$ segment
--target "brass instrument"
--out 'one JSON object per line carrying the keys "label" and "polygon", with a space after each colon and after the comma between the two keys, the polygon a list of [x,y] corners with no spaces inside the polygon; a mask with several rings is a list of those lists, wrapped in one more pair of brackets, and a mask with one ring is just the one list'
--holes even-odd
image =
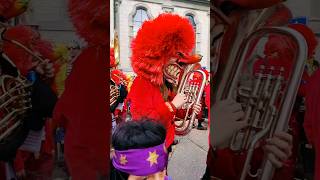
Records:
{"label": "brass instrument", "polygon": [[[193,70],[194,64],[187,66],[182,77],[182,80],[179,85],[177,93],[184,93],[187,97],[187,101],[182,107],[182,109],[187,112],[184,115],[184,117],[180,117],[176,116],[174,117],[175,125],[175,133],[178,135],[184,135],[188,134],[191,130],[197,115],[196,114],[192,109],[193,105],[196,104],[200,103],[207,80],[206,75],[203,71],[199,70]],[[194,81],[196,76],[200,78],[196,80],[197,81]]]}
{"label": "brass instrument", "polygon": [[117,100],[120,95],[120,90],[119,88],[113,80],[111,80],[112,82],[110,84],[110,107],[114,105],[115,104]]}
{"label": "brass instrument", "polygon": [[31,84],[26,80],[22,78],[16,78],[6,75],[2,75],[0,78],[0,136],[0,143],[4,143],[10,136],[15,130],[22,126],[24,118],[27,114],[27,112],[31,107]]}
{"label": "brass instrument", "polygon": [[[307,48],[305,40],[300,33],[288,28],[282,27],[274,27],[270,28],[261,28],[254,32],[244,39],[240,47],[237,55],[230,68],[229,75],[224,77],[221,81],[226,83],[222,88],[218,87],[222,95],[216,98],[219,100],[230,98],[236,100],[242,104],[245,114],[242,120],[248,122],[249,126],[235,133],[230,144],[230,149],[239,153],[246,152],[247,154],[240,180],[245,180],[248,175],[263,180],[268,180],[272,179],[274,169],[271,163],[265,157],[262,167],[256,172],[251,172],[251,159],[255,149],[264,138],[269,138],[276,132],[286,131],[288,128],[288,123],[292,110],[305,66],[305,61],[307,58]],[[255,73],[253,67],[254,60],[260,58],[259,55],[253,53],[248,59],[248,53],[251,47],[256,43],[255,41],[269,35],[270,34],[275,34],[289,37],[295,44],[298,50],[292,62],[293,66],[290,70],[284,68],[271,65],[265,66],[261,65]],[[290,71],[288,79],[285,78],[286,71]],[[297,49],[291,49],[294,51]]]}
{"label": "brass instrument", "polygon": [[[256,172],[252,172],[251,165],[251,161],[254,151],[260,144],[261,140],[272,137],[275,132],[287,131],[288,127],[288,123],[299,86],[307,57],[307,48],[305,40],[302,35],[294,30],[284,27],[264,27],[266,21],[273,13],[277,11],[277,5],[262,10],[244,11],[233,12],[231,16],[227,16],[213,5],[211,8],[211,26],[210,33],[214,35],[211,40],[211,70],[216,73],[214,79],[215,85],[212,92],[212,98],[213,102],[229,98],[233,99],[241,104],[245,114],[243,121],[247,121],[249,125],[234,134],[229,147],[237,154],[247,153],[240,180],[245,180],[247,176],[254,177],[260,180],[272,180],[274,169],[266,154],[260,168]],[[258,45],[271,35],[282,36],[288,38],[294,43],[294,47],[289,50],[294,53],[294,57],[291,61],[292,65],[289,70],[282,67],[278,67],[271,64],[261,65],[254,70],[254,64],[257,59],[264,61],[266,60],[258,50]],[[277,24],[274,26],[282,26],[282,24]]]}
{"label": "brass instrument", "polygon": [[[21,76],[19,70],[17,70],[18,74],[17,77],[14,77],[0,73],[0,145],[5,145],[10,139],[13,134],[19,129],[21,129],[24,122],[24,118],[28,115],[28,110],[32,109],[31,100],[31,84],[25,77]],[[3,41],[8,41],[12,43],[21,48],[31,55],[37,59],[37,61],[44,62],[42,58],[38,56],[29,49],[20,43],[14,40],[2,39],[1,38],[0,42]],[[2,57],[14,67],[16,67],[14,63],[3,53]],[[9,26],[6,24],[0,23],[0,24],[4,30]],[[0,69],[1,72],[1,66]]]}

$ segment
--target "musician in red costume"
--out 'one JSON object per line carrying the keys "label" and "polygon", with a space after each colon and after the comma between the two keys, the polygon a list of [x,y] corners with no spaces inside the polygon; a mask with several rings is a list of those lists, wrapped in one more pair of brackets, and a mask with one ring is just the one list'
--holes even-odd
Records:
{"label": "musician in red costume", "polygon": [[119,69],[117,69],[118,64],[117,63],[114,56],[114,50],[112,47],[110,50],[110,92],[113,87],[118,89],[112,92],[114,93],[110,93],[111,97],[109,98],[113,101],[110,105],[110,110],[112,118],[112,132],[113,132],[117,124],[119,124],[122,120],[122,115],[124,112],[124,101],[128,93],[128,83],[129,81],[126,75]]}
{"label": "musician in red costume", "polygon": [[[17,26],[13,27],[7,27],[2,33],[2,39],[3,45],[1,51],[1,63],[2,73],[15,77],[17,77],[19,71],[22,77],[27,78],[32,85],[32,108],[28,116],[24,120],[24,128],[27,136],[32,131],[37,132],[42,131],[42,129],[50,123],[47,119],[51,117],[53,108],[57,98],[50,86],[50,82],[55,73],[55,69],[52,56],[53,53],[51,44],[40,37],[39,33],[35,31],[31,28],[26,26]],[[18,150],[16,155],[16,149],[25,141],[26,137],[21,136],[11,140],[13,141],[7,146],[8,152],[4,153],[1,147],[1,155],[6,157],[9,160],[15,156],[14,163],[14,170],[17,176],[26,176],[30,179],[34,179],[30,172],[32,167],[37,167],[32,170],[39,175],[46,176],[50,175],[52,171],[52,166],[53,154],[52,139],[50,136],[46,136],[45,141],[41,141],[42,137],[39,137],[40,141],[36,144],[32,143],[27,146],[32,149],[36,146],[40,146],[42,150],[37,151],[37,159],[34,155],[35,151],[30,151],[27,147],[22,150]],[[29,49],[32,53],[29,53],[23,48],[14,44],[13,41],[20,43],[24,47]],[[45,128],[45,132],[51,135],[50,128]],[[34,55],[35,54],[43,59],[43,60],[36,59]]]}
{"label": "musician in red costume", "polygon": [[[225,179],[238,179],[242,169],[244,158],[236,155],[230,150],[222,148],[228,146],[228,144],[222,145],[224,144],[218,142],[219,139],[224,139],[218,136],[223,136],[225,137],[223,142],[228,142],[233,132],[245,126],[243,124],[238,126],[234,123],[227,125],[227,123],[223,124],[222,119],[229,119],[219,112],[219,108],[222,104],[217,102],[213,109],[213,123],[211,137],[211,145],[217,148],[214,152],[211,147],[208,154],[208,163],[209,168],[206,173],[207,175],[202,179],[209,179],[210,176]],[[283,167],[276,170],[276,173],[273,179],[292,179],[294,176],[294,167],[296,163],[295,159],[297,156],[297,123],[295,119],[295,112],[293,112],[290,122],[290,127],[294,127],[293,132],[294,141],[288,134],[284,133],[279,134],[275,137],[268,141],[264,148],[266,150],[274,156],[272,157],[268,157],[275,167]],[[230,32],[240,24],[242,20],[235,17],[241,17],[241,12],[236,10],[241,10],[242,8],[251,9],[261,8],[257,2],[256,6],[250,6],[256,2],[247,2],[243,3],[242,1],[233,0],[227,2],[221,1],[216,4],[216,6],[221,8],[223,12],[231,17],[229,20],[241,21],[230,26],[234,27],[227,30],[229,36],[224,38],[225,41],[222,42],[222,47],[226,47],[221,49],[223,55],[221,57],[226,59],[227,49],[227,42],[234,37],[234,33]],[[290,52],[294,46],[290,46],[290,42],[287,44],[280,44],[281,37],[274,37],[270,36],[267,44],[266,45],[265,53],[270,55],[276,52],[281,60],[280,62],[286,63],[286,58],[290,63],[290,58],[295,57]],[[267,19],[260,26],[282,25],[286,24],[291,16],[289,11],[285,6],[281,5],[276,6],[278,10]],[[256,153],[253,158],[253,166],[257,166],[261,163],[263,151],[261,150],[260,155]],[[308,42],[309,51],[313,51],[313,43],[310,43],[310,38],[305,33],[301,32]],[[218,130],[222,127],[229,127],[226,133]],[[229,118],[239,119],[243,116],[239,115],[239,114]],[[293,146],[293,156],[288,160],[291,153],[291,143]],[[272,59],[273,63],[277,63],[277,59]],[[220,109],[226,111],[227,107],[224,107]],[[280,66],[288,67],[285,63]],[[253,47],[250,51],[252,51],[248,53],[252,53]],[[270,1],[270,5],[274,4]],[[300,32],[295,26],[294,28]],[[256,63],[255,67],[259,67]],[[281,40],[284,42],[288,40]],[[225,62],[218,62],[222,64]],[[280,64],[273,64],[277,66]],[[241,29],[245,31],[245,28]],[[272,18],[279,17],[276,19]],[[241,111],[241,106],[239,110]],[[300,93],[301,88],[299,90]]]}
{"label": "musician in red costume", "polygon": [[[299,125],[296,119],[298,119],[297,110],[292,113],[289,126],[292,128],[293,142],[290,137],[284,138],[288,135],[283,134],[277,137],[279,139],[273,139],[273,143],[267,142],[268,144],[264,146],[264,149],[274,154],[274,158],[270,159],[276,167],[283,167],[277,170],[273,179],[293,179],[297,156],[298,156],[298,149],[300,137],[299,130]],[[236,179],[241,172],[243,163],[240,161],[245,161],[241,155],[232,155],[233,152],[228,149],[224,149],[215,151],[215,158],[214,158],[208,156],[208,160],[211,167],[211,176],[212,176],[224,179]],[[296,48],[288,38],[274,35],[270,35],[268,41],[265,46],[265,54],[269,64],[273,65],[276,68],[284,67],[286,71],[291,65],[291,61],[294,57],[292,50]],[[315,47],[314,39],[315,40],[314,34],[307,28],[302,25],[290,25],[290,27],[301,33],[306,39],[308,45],[309,59]],[[262,160],[262,149],[261,154],[255,153],[253,159],[253,169],[257,168]],[[265,59],[258,59],[254,65],[254,71],[258,71],[258,68],[265,63]],[[300,87],[297,99],[305,94],[304,83],[302,83],[301,87]],[[302,82],[305,82],[309,78],[305,71]],[[291,153],[290,146],[291,142],[293,146],[292,155],[287,161]],[[290,72],[285,71],[284,76],[286,78],[288,77]],[[283,142],[287,142],[285,147]],[[282,142],[278,141],[282,138]],[[273,21],[269,20],[270,24]],[[273,144],[273,147],[269,146]],[[286,152],[289,155],[285,155]]]}
{"label": "musician in red costume", "polygon": [[69,0],[69,12],[73,23],[78,34],[85,39],[88,45],[82,51],[73,64],[73,68],[71,73],[66,81],[65,90],[57,103],[54,112],[54,121],[65,128],[65,157],[72,179],[77,180],[85,180],[103,178],[107,178],[109,166],[108,162],[109,156],[111,121],[108,104],[109,95],[108,92],[108,68],[107,70],[109,55],[108,53],[109,49],[109,18],[108,5],[107,1],[101,0],[94,1],[74,0]]}
{"label": "musician in red costume", "polygon": [[[175,95],[175,91],[183,72],[183,67],[187,64],[192,64],[201,61],[201,56],[189,56],[195,44],[194,31],[188,19],[172,14],[160,14],[158,17],[150,21],[146,21],[138,32],[136,37],[132,43],[132,56],[131,60],[133,69],[137,76],[134,81],[131,88],[127,99],[130,103],[130,109],[133,120],[140,119],[144,117],[160,121],[167,129],[166,144],[167,149],[174,142],[174,125],[173,119],[176,112],[186,101],[186,97],[183,93]],[[193,107],[196,112],[200,112],[200,104]]]}

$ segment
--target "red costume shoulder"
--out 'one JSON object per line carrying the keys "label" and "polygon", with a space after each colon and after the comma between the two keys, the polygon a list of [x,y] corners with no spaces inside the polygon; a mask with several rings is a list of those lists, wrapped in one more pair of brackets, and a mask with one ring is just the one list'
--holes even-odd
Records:
{"label": "red costume shoulder", "polygon": [[[150,81],[140,77],[137,77],[134,81],[128,96],[128,100],[130,101],[131,107],[130,108],[133,120],[138,120],[145,117],[156,120],[158,120],[166,127],[167,131],[167,145],[169,142],[169,146],[172,143],[174,134],[174,127],[172,121],[174,116],[174,112],[170,112],[169,108],[167,107],[160,91],[159,87],[151,84]],[[171,133],[173,128],[173,134]]]}

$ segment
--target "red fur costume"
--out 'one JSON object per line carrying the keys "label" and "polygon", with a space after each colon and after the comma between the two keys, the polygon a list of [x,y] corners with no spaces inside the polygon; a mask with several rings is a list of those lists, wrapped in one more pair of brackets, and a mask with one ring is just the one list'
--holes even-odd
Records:
{"label": "red fur costume", "polygon": [[78,34],[86,40],[88,45],[77,58],[75,62],[71,73],[66,82],[65,90],[58,102],[55,108],[54,115],[55,122],[64,126],[66,130],[65,139],[65,158],[73,180],[83,180],[96,179],[102,176],[107,176],[109,167],[108,161],[109,159],[109,153],[111,122],[110,114],[107,106],[109,97],[108,90],[108,73],[107,69],[109,56],[108,52],[109,39],[108,41],[109,31],[109,20],[108,3],[104,0],[89,1],[85,0],[69,0],[69,11],[73,22]]}
{"label": "red fur costume", "polygon": [[176,57],[177,53],[180,52],[187,54],[191,53],[194,46],[194,32],[192,27],[188,20],[177,15],[169,14],[162,14],[153,20],[144,23],[132,43],[132,66],[134,71],[137,75],[132,85],[128,98],[131,104],[131,111],[133,119],[136,120],[145,117],[160,121],[167,128],[166,146],[169,147],[172,143],[174,139],[174,130],[173,119],[175,112],[171,112],[165,103],[169,101],[168,96],[163,94],[161,90],[164,86],[164,75],[163,71],[164,65],[168,62],[171,57]]}

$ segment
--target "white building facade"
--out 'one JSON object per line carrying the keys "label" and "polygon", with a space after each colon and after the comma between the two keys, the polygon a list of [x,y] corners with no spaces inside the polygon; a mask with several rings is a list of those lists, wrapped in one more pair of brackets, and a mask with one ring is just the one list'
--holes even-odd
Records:
{"label": "white building facade", "polygon": [[132,40],[135,36],[142,23],[146,20],[152,19],[156,17],[161,13],[168,12],[189,18],[190,22],[194,27],[196,34],[196,43],[195,52],[203,56],[201,63],[202,66],[209,69],[210,60],[209,58],[210,53],[209,49],[210,33],[209,27],[210,19],[210,13],[209,0],[138,0],[111,0],[110,3],[110,40],[114,38],[115,32],[117,32],[119,38],[120,54],[120,68],[126,72],[132,72],[130,59],[131,51],[130,45]]}
{"label": "white building facade", "polygon": [[29,4],[28,9],[24,14],[19,17],[19,23],[32,26],[39,31],[42,37],[52,42],[59,43],[63,43],[69,45],[73,45],[77,44],[81,46],[85,46],[85,42],[77,35],[74,28],[69,16],[68,7],[68,0],[31,0]]}

